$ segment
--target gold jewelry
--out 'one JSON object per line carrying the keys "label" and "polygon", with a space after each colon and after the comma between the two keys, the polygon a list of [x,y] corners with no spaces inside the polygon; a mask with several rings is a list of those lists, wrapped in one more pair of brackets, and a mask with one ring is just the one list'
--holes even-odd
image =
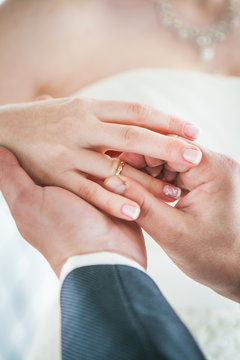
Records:
{"label": "gold jewelry", "polygon": [[124,161],[120,161],[120,162],[117,169],[115,173],[116,176],[121,175],[122,172],[124,167],[126,164]]}

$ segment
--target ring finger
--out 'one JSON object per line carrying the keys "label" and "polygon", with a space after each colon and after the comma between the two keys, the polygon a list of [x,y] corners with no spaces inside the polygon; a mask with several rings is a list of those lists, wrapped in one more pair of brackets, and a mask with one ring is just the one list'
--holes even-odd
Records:
{"label": "ring finger", "polygon": [[[80,153],[88,160],[83,163],[79,164],[79,160],[76,158],[75,165],[75,169],[88,174],[99,179],[104,180],[108,177],[115,175],[119,167],[120,159],[116,158],[111,158],[107,155],[92,151],[86,150],[85,153]],[[157,197],[169,202],[173,201],[177,199],[179,194],[174,192],[169,192],[169,189],[166,187],[167,183],[151,176],[125,163],[120,172],[124,176],[129,177],[139,182]]]}

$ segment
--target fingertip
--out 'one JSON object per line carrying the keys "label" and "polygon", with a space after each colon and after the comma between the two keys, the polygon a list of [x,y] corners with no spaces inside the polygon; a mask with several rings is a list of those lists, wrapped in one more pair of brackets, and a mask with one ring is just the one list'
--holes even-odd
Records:
{"label": "fingertip", "polygon": [[188,148],[184,150],[183,156],[184,160],[193,165],[199,165],[199,164],[201,161],[202,157],[202,153],[200,149],[196,147],[194,148]]}
{"label": "fingertip", "polygon": [[141,211],[139,206],[137,203],[135,206],[127,204],[126,204],[122,206],[121,211],[123,214],[130,218],[130,220],[137,220],[139,216]]}
{"label": "fingertip", "polygon": [[183,127],[183,134],[184,136],[194,140],[198,138],[201,132],[200,128],[199,128],[193,124],[191,123],[185,123]]}

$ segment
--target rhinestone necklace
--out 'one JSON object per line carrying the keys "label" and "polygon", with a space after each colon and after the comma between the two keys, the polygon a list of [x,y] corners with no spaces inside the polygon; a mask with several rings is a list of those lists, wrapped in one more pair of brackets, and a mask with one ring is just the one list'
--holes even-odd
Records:
{"label": "rhinestone necklace", "polygon": [[227,0],[226,9],[217,23],[211,26],[207,27],[195,27],[190,25],[184,20],[167,0],[153,0],[158,6],[160,18],[161,22],[163,26],[167,27],[176,33],[181,40],[185,40],[190,41],[193,45],[197,47],[201,59],[205,61],[210,61],[214,58],[215,54],[215,50],[214,48],[216,44],[224,41],[231,30],[239,25],[239,13],[237,13],[235,6],[239,0]]}

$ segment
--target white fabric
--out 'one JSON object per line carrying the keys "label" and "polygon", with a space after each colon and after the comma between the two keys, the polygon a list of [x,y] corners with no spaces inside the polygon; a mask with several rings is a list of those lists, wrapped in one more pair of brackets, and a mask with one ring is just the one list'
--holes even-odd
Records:
{"label": "white fabric", "polygon": [[[77,96],[105,99],[121,100],[142,102],[181,117],[200,126],[203,131],[198,142],[215,150],[232,156],[240,162],[239,140],[240,128],[240,78],[211,75],[182,71],[150,69],[141,69],[125,73],[106,79],[87,87],[79,92]],[[13,333],[2,330],[0,338],[0,355],[4,360],[13,359],[9,354],[18,349],[24,359],[25,355],[39,320],[40,314],[43,319],[43,325],[34,348],[29,355],[29,360],[46,359],[54,360],[60,358],[58,348],[54,344],[59,342],[57,325],[59,330],[59,307],[54,305],[52,310],[48,312],[49,307],[56,292],[57,282],[52,272],[37,252],[33,250],[20,239],[14,226],[4,201],[0,203],[0,217],[2,234],[0,242],[1,249],[0,254],[0,286],[1,296],[5,300],[0,302],[1,309],[0,320],[1,324],[7,324],[7,329],[14,328],[14,325],[21,323],[21,338],[16,340]],[[161,249],[146,235],[148,248],[149,264],[149,271],[167,298],[177,310],[181,308],[181,314],[191,328],[207,354],[210,360],[239,359],[240,329],[240,312],[239,305],[221,297],[210,290],[186,277],[167,257]],[[19,300],[27,305],[21,307],[21,317],[19,313]],[[56,335],[55,341],[52,334]]]}
{"label": "white fabric", "polygon": [[109,252],[100,252],[98,253],[93,253],[75,256],[73,256],[67,260],[63,267],[61,271],[60,278],[60,284],[63,284],[64,280],[71,271],[77,268],[86,266],[99,265],[125,265],[133,267],[145,272],[144,268],[134,261],[124,256],[115,253]]}

